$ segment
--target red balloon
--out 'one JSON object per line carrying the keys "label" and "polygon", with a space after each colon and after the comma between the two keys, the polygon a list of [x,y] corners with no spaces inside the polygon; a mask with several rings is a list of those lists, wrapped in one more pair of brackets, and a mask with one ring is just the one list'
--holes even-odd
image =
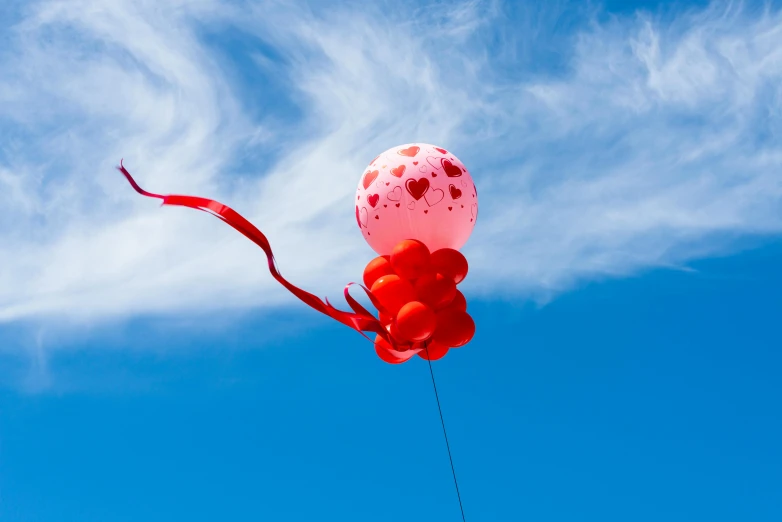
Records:
{"label": "red balloon", "polygon": [[395,322],[399,332],[405,340],[417,342],[426,340],[430,338],[434,332],[437,325],[436,318],[434,311],[427,305],[417,301],[413,301],[406,304],[400,309]]}
{"label": "red balloon", "polygon": [[385,275],[395,274],[390,262],[390,256],[380,256],[369,262],[366,267],[363,274],[363,279],[364,285],[370,289],[377,279]]}
{"label": "red balloon", "polygon": [[391,320],[393,321],[384,326],[390,335],[398,344],[398,348],[403,349],[409,348],[410,341],[410,339],[407,339],[400,331],[395,321]]}
{"label": "red balloon", "polygon": [[430,257],[430,253],[427,247],[422,242],[415,240],[403,240],[394,247],[390,257],[390,261],[394,271],[402,277],[411,280],[421,276],[431,269]]}
{"label": "red balloon", "polygon": [[465,298],[463,294],[457,288],[455,295],[453,299],[443,310],[457,310],[461,312],[467,312],[467,303]]}
{"label": "red balloon", "polygon": [[453,279],[456,285],[464,280],[468,272],[468,264],[466,258],[459,251],[448,248],[443,248],[432,253],[430,257],[432,265],[437,272]]}
{"label": "red balloon", "polygon": [[428,360],[437,360],[443,357],[448,353],[449,347],[445,345],[439,344],[435,342],[429,342],[425,349],[424,349],[418,353],[419,357]]}
{"label": "red balloon", "polygon": [[416,281],[414,287],[419,300],[436,310],[443,308],[450,304],[456,294],[457,290],[456,285],[452,279],[439,273],[422,275]]}
{"label": "red balloon", "polygon": [[379,312],[378,317],[379,321],[384,327],[389,325],[394,319],[392,316],[384,314]]}
{"label": "red balloon", "polygon": [[437,312],[437,328],[431,340],[450,347],[459,347],[465,345],[473,338],[475,331],[475,324],[471,316],[464,312],[454,309],[445,309]]}
{"label": "red balloon", "polygon": [[383,276],[377,279],[370,289],[372,293],[386,310],[386,312],[395,316],[404,305],[416,299],[415,292],[411,284],[397,275],[393,274]]}

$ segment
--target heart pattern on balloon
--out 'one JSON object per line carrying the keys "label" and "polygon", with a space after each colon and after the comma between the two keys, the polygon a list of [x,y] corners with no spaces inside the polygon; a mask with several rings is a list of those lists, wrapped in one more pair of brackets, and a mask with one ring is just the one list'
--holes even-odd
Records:
{"label": "heart pattern on balloon", "polygon": [[448,177],[458,177],[462,176],[462,170],[458,166],[454,165],[450,161],[446,159],[442,159],[442,165],[445,172]]}
{"label": "heart pattern on balloon", "polygon": [[367,227],[368,219],[368,212],[366,208],[365,207],[361,207],[360,212],[360,224],[365,228]]}
{"label": "heart pattern on balloon", "polygon": [[367,197],[368,202],[372,208],[375,208],[379,200],[379,194],[372,194]]}
{"label": "heart pattern on balloon", "polygon": [[398,178],[401,178],[405,172],[406,168],[406,166],[404,165],[400,165],[396,167],[391,169],[390,172],[392,175]]}
{"label": "heart pattern on balloon", "polygon": [[453,200],[455,200],[459,199],[462,195],[462,191],[452,184],[450,184],[449,187],[449,193]]}
{"label": "heart pattern on balloon", "polygon": [[436,157],[432,156],[428,156],[427,158],[427,162],[431,167],[435,169],[440,170],[441,160],[441,158]]}
{"label": "heart pattern on balloon", "polygon": [[442,154],[448,154],[447,150],[441,148],[435,147],[434,149],[441,153]]}
{"label": "heart pattern on balloon", "polygon": [[395,186],[393,190],[387,194],[387,198],[391,201],[400,201],[402,196],[402,190],[400,186]]}
{"label": "heart pattern on balloon", "polygon": [[443,200],[444,196],[444,191],[440,189],[434,189],[428,192],[423,196],[428,205],[431,207],[437,204]]}
{"label": "heart pattern on balloon", "polygon": [[412,200],[408,202],[407,208],[410,210],[414,210],[415,208],[415,202],[416,201]]}
{"label": "heart pattern on balloon", "polygon": [[399,150],[398,153],[400,155],[410,157],[415,157],[418,153],[420,151],[420,147],[416,146],[412,146],[407,148]]}
{"label": "heart pattern on balloon", "polygon": [[406,181],[405,186],[408,192],[416,200],[420,200],[424,195],[430,187],[430,181],[426,178],[421,178],[417,180],[411,178]]}
{"label": "heart pattern on balloon", "polygon": [[363,185],[365,189],[368,189],[372,182],[377,178],[379,174],[379,170],[374,170],[372,171],[368,171],[364,174],[363,181]]}

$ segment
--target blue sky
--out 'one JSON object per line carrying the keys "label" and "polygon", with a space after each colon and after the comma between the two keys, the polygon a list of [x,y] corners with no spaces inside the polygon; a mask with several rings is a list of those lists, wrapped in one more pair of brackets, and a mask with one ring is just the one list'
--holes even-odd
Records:
{"label": "blue sky", "polygon": [[0,359],[0,520],[457,520],[459,515],[427,367],[420,359],[398,367],[381,364],[361,336],[308,310],[279,288],[265,270],[261,251],[214,218],[184,209],[164,208],[131,192],[114,168],[120,157],[148,190],[212,196],[244,213],[269,236],[285,276],[336,303],[343,284],[356,279],[372,254],[355,229],[352,200],[356,181],[375,154],[400,143],[427,141],[454,150],[470,169],[481,194],[481,219],[464,251],[472,265],[464,290],[479,330],[473,343],[434,364],[468,520],[775,521],[782,517],[782,425],[778,318],[782,309],[782,200],[782,6],[778,3],[534,2],[278,2],[49,0],[5,3],[0,10]]}

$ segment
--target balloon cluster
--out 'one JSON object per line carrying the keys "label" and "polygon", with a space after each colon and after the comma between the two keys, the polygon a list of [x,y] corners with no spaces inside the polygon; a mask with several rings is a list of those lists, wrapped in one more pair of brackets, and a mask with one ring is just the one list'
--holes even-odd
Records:
{"label": "balloon cluster", "polygon": [[386,329],[394,345],[379,335],[375,338],[375,348],[379,357],[386,362],[394,364],[405,362],[416,354],[425,359],[433,360],[440,359],[452,348],[464,346],[474,337],[475,323],[466,310],[467,304],[464,296],[456,287],[467,276],[468,266],[466,258],[457,250],[445,248],[432,252],[420,241],[408,239],[398,243],[389,255],[378,257],[369,262],[364,271],[363,278],[364,283],[380,305],[378,319]]}
{"label": "balloon cluster", "polygon": [[233,209],[215,200],[194,196],[151,193],[141,188],[121,163],[118,168],[136,192],[144,196],[162,200],[163,205],[181,206],[207,212],[220,219],[250,240],[264,251],[271,276],[294,296],[315,310],[355,330],[371,341],[367,333],[375,333],[374,346],[382,361],[395,364],[407,361],[416,354],[427,360],[441,359],[451,348],[463,346],[473,338],[476,324],[468,314],[465,298],[455,287],[467,276],[468,262],[458,251],[470,237],[478,216],[477,189],[467,168],[448,150],[425,143],[412,143],[388,149],[373,160],[360,178],[354,202],[357,224],[369,246],[380,255],[369,263],[364,272],[364,289],[379,313],[375,316],[350,295],[349,289],[354,283],[348,284],[342,293],[353,311],[344,311],[286,280],[277,268],[269,240],[259,229]]}

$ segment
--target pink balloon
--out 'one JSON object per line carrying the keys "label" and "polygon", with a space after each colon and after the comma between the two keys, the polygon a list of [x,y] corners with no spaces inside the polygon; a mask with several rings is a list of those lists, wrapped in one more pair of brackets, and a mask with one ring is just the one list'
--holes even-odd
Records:
{"label": "pink balloon", "polygon": [[459,249],[466,243],[474,227],[478,214],[477,192],[470,174],[459,159],[445,149],[422,143],[411,143],[391,148],[380,155],[370,164],[362,175],[358,185],[355,210],[359,228],[368,244],[380,255],[388,255],[396,244],[405,239],[416,239],[426,244],[430,251],[446,248]]}

